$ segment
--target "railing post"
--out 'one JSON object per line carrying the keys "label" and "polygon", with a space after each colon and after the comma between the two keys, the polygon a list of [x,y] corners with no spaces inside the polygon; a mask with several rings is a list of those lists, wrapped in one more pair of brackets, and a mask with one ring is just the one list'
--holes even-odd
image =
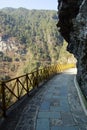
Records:
{"label": "railing post", "polygon": [[47,81],[49,79],[49,75],[50,67],[47,67]]}
{"label": "railing post", "polygon": [[26,79],[27,91],[28,96],[29,95],[29,91],[28,82],[28,74],[26,74]]}
{"label": "railing post", "polygon": [[2,104],[3,112],[3,116],[6,117],[6,104],[5,95],[6,97],[5,92],[5,85],[3,81],[1,85],[2,98]]}
{"label": "railing post", "polygon": [[45,66],[44,70],[45,74],[45,80],[47,80],[47,68]]}
{"label": "railing post", "polygon": [[38,72],[39,71],[37,67],[36,77],[37,81],[36,81],[37,87],[38,89],[38,85],[39,83],[38,80],[39,81],[38,77],[39,79]]}
{"label": "railing post", "polygon": [[19,88],[19,81],[17,77],[17,91],[18,99],[20,99]]}

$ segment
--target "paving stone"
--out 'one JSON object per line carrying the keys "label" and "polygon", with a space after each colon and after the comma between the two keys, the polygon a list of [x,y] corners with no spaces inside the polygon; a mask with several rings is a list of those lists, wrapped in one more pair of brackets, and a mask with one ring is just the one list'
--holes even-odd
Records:
{"label": "paving stone", "polygon": [[61,97],[60,100],[62,105],[69,105],[68,99],[64,97]]}
{"label": "paving stone", "polygon": [[47,100],[52,98],[52,94],[47,94],[49,93],[46,94],[44,99],[46,99]]}
{"label": "paving stone", "polygon": [[50,106],[58,106],[59,108],[60,104],[60,100],[58,99],[55,99],[51,100]]}
{"label": "paving stone", "polygon": [[53,95],[52,99],[53,98],[54,99],[58,99],[59,98],[59,94],[57,97],[57,95]]}
{"label": "paving stone", "polygon": [[67,112],[68,111],[69,112],[70,111],[70,107],[68,103],[66,102],[61,102],[61,111],[63,111]]}
{"label": "paving stone", "polygon": [[23,122],[22,120],[22,125],[20,124],[17,126],[16,126],[15,130],[34,130],[35,129],[34,125],[34,121],[31,119],[26,119],[26,123],[25,121]]}
{"label": "paving stone", "polygon": [[57,126],[53,126],[52,125],[51,130],[59,130]]}
{"label": "paving stone", "polygon": [[61,107],[59,106],[60,107],[56,106],[50,106],[50,111],[54,112],[58,112],[62,111]]}
{"label": "paving stone", "polygon": [[73,117],[71,113],[69,112],[61,112],[61,116],[63,121],[63,124],[66,125],[70,126],[73,125],[71,126],[75,125],[75,120],[74,122]]}
{"label": "paving stone", "polygon": [[63,123],[62,119],[58,118],[60,119],[50,119],[50,125],[53,126],[58,126],[63,125]]}
{"label": "paving stone", "polygon": [[67,106],[62,107],[64,106],[50,106],[50,111],[57,112],[70,112],[70,108]]}
{"label": "paving stone", "polygon": [[36,130],[50,130],[49,123],[49,119],[37,119],[37,121]]}
{"label": "paving stone", "polygon": [[45,101],[41,104],[39,112],[40,111],[48,111],[50,106],[50,102],[46,101]]}
{"label": "paving stone", "polygon": [[81,111],[77,116],[77,112],[76,114],[73,114],[74,118],[76,123],[80,124],[84,124],[82,125],[87,124],[87,117],[83,115],[82,115]]}
{"label": "paving stone", "polygon": [[87,123],[86,125],[82,124],[84,125],[79,125],[79,130],[87,130]]}
{"label": "paving stone", "polygon": [[[61,95],[59,90],[54,90],[53,95],[58,96],[60,96]],[[55,91],[56,91],[56,92],[55,93]]]}
{"label": "paving stone", "polygon": [[56,112],[39,112],[38,114],[38,118],[48,118],[46,119],[51,118],[60,118],[60,113]]}
{"label": "paving stone", "polygon": [[79,130],[80,129],[76,126],[58,126],[60,127],[52,127],[55,129],[51,129],[54,130],[56,129],[55,128],[57,129],[55,130]]}

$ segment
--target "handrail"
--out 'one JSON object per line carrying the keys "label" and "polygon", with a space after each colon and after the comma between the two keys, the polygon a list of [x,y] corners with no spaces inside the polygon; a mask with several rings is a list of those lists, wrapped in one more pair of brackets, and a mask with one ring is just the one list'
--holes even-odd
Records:
{"label": "handrail", "polygon": [[12,79],[6,81],[2,81],[0,85],[0,116],[4,115],[3,116],[5,117],[6,116],[6,112],[9,108],[10,107],[19,100],[26,94],[30,95],[29,94],[30,92],[36,88],[42,83],[49,79],[52,76],[58,73],[60,73],[65,70],[71,68],[75,67],[75,65],[73,64],[58,64],[56,65],[49,66],[47,67],[43,67],[42,69],[38,69],[33,72],[29,73],[26,74]]}

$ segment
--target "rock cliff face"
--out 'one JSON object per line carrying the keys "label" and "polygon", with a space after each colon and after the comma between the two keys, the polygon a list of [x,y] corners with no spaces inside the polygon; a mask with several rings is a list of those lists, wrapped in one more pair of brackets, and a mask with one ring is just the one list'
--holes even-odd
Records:
{"label": "rock cliff face", "polygon": [[60,32],[65,39],[68,43],[67,50],[72,53],[73,53],[77,60],[77,66],[78,70],[77,75],[77,80],[81,88],[84,93],[87,99],[87,0],[58,0],[59,5],[58,7],[59,11],[58,12],[59,20],[57,25],[60,31]]}

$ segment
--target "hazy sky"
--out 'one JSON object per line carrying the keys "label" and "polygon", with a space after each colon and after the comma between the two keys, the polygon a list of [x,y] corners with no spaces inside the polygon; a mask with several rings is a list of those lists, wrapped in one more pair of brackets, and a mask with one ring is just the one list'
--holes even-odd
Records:
{"label": "hazy sky", "polygon": [[57,10],[57,0],[0,0],[0,8],[9,7],[18,8],[19,7],[23,7],[29,9],[44,9]]}

